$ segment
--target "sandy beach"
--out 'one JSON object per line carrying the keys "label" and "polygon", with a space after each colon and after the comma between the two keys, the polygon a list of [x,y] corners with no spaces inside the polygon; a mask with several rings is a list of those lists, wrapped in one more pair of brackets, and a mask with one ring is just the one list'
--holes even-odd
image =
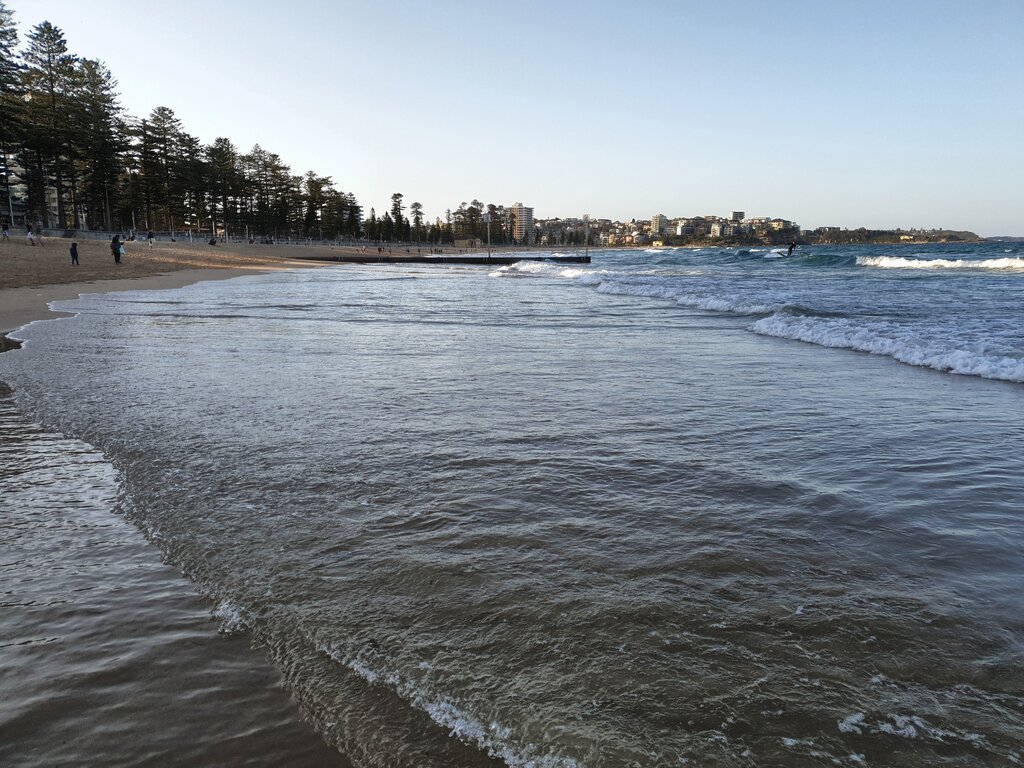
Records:
{"label": "sandy beach", "polygon": [[75,298],[82,293],[173,288],[204,280],[225,279],[256,271],[269,271],[299,267],[323,266],[324,262],[305,262],[299,257],[359,252],[356,247],[333,247],[233,244],[212,246],[204,243],[156,242],[151,249],[147,242],[128,242],[122,264],[114,264],[107,241],[78,240],[79,266],[72,266],[69,253],[71,239],[47,238],[42,246],[31,246],[22,238],[12,235],[12,241],[0,243],[0,333],[11,331],[29,322],[55,316],[46,308],[49,301]]}

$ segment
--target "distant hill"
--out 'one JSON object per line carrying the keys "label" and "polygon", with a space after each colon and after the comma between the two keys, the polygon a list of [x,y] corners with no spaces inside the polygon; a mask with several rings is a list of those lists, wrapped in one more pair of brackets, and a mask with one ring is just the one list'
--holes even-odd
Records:
{"label": "distant hill", "polygon": [[983,238],[987,242],[1024,242],[1024,237],[1020,236],[995,236],[991,237]]}

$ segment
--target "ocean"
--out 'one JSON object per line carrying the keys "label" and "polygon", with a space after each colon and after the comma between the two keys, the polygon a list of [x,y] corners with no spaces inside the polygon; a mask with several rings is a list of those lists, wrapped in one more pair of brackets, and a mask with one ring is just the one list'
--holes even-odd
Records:
{"label": "ocean", "polygon": [[[24,431],[46,433],[44,482],[7,472],[21,552],[53,535],[53,516],[98,472],[105,490],[86,495],[99,518],[134,523],[121,533],[189,577],[159,599],[116,604],[122,622],[179,600],[201,602],[208,617],[188,627],[237,666],[271,663],[276,677],[259,689],[263,718],[290,734],[272,757],[259,723],[237,726],[253,689],[214,677],[226,660],[199,674],[183,651],[139,655],[118,695],[129,702],[155,696],[146,684],[154,654],[184,676],[160,695],[170,703],[215,688],[206,731],[187,719],[164,718],[180,742],[203,742],[229,730],[236,764],[311,765],[316,735],[286,721],[287,702],[269,701],[279,679],[342,765],[562,767],[816,765],[988,766],[1024,763],[1024,246],[989,244],[803,247],[792,254],[767,248],[596,251],[589,266],[524,261],[509,267],[343,266],[257,275],[163,291],[91,295],[55,305],[78,316],[32,324],[16,333],[24,348],[0,355],[0,378],[13,388],[3,402]],[[41,700],[48,654],[0,647],[9,703],[0,707],[6,765],[49,765],[35,750],[40,718],[12,722],[2,714]],[[30,556],[2,556],[6,585],[28,582],[38,566]],[[66,567],[87,586],[117,577],[73,558]],[[165,748],[160,764],[217,765],[217,758]],[[144,764],[145,734],[121,742],[127,764]],[[106,764],[74,744],[61,756],[76,764]],[[67,472],[68,453],[88,456],[89,473]],[[4,604],[18,606],[17,589],[7,586]],[[118,716],[105,710],[92,715],[108,726]]]}

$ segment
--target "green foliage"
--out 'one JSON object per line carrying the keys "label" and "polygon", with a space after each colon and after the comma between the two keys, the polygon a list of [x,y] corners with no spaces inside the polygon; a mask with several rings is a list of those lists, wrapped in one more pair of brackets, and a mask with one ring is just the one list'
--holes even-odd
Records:
{"label": "green foliage", "polygon": [[4,214],[8,214],[13,207],[11,200],[11,178],[7,161],[7,153],[17,145],[18,132],[24,122],[22,114],[24,103],[21,97],[20,80],[21,67],[17,58],[18,35],[12,12],[6,8],[4,1],[0,0],[0,164],[3,168],[0,181],[3,185]]}
{"label": "green foliage", "polygon": [[71,96],[75,59],[67,53],[67,46],[61,30],[48,22],[41,22],[28,35],[28,47],[24,53],[21,88],[25,104],[20,128],[21,150],[19,159],[24,171],[22,178],[27,186],[27,209],[47,226],[51,226],[47,196],[47,186],[56,189],[57,207],[57,226],[65,225],[65,182],[67,166],[73,150],[69,142],[69,126],[72,115]]}
{"label": "green foliage", "polygon": [[[73,57],[59,28],[45,21],[33,28],[20,55],[12,11],[0,0],[0,153],[16,155],[16,177],[0,179],[26,220],[41,222],[45,227],[121,229],[131,227],[175,232],[186,229],[258,237],[358,237],[361,233],[362,210],[354,194],[336,190],[331,179],[310,171],[304,176],[295,176],[279,156],[257,145],[247,154],[241,154],[228,138],[218,138],[208,146],[187,132],[170,107],[158,106],[144,119],[125,118],[118,103],[116,80],[101,62]],[[56,211],[50,211],[49,197],[56,196]]]}

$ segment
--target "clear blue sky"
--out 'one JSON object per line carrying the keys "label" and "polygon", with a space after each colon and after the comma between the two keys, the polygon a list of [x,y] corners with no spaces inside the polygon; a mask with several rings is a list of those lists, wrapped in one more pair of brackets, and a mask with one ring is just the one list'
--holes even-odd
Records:
{"label": "clear blue sky", "polygon": [[6,0],[23,32],[45,19],[63,29],[72,53],[105,61],[119,80],[123,106],[140,117],[158,105],[172,107],[189,132],[206,142],[225,135],[245,152],[256,143],[280,155],[296,174],[313,168],[379,211],[395,190],[423,203],[430,218],[469,200],[533,205],[538,217],[582,215],[629,219],[742,211],[794,219],[803,226],[938,227],[972,229],[983,235],[1024,234],[1024,2],[1020,0],[860,0],[780,0],[589,2],[579,0],[500,2],[450,0],[377,2],[137,0]]}

